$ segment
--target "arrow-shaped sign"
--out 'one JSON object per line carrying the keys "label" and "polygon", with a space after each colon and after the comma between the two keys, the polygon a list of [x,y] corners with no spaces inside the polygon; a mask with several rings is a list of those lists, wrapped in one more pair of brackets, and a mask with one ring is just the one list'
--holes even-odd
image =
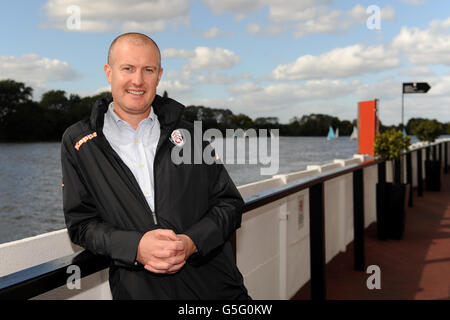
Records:
{"label": "arrow-shaped sign", "polygon": [[403,83],[403,92],[404,94],[415,93],[427,93],[430,88],[431,88],[429,84],[425,82],[421,82],[423,83]]}

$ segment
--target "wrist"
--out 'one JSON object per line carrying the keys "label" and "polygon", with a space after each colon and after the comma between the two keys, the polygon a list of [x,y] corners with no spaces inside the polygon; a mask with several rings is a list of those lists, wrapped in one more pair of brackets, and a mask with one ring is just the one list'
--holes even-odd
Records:
{"label": "wrist", "polygon": [[198,251],[196,246],[195,244],[190,237],[184,234],[180,234],[179,237],[181,238],[185,245],[186,258],[195,253]]}

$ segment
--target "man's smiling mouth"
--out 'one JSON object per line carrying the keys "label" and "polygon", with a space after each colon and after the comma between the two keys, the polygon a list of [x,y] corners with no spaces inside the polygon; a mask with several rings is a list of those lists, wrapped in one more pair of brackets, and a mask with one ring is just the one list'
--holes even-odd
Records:
{"label": "man's smiling mouth", "polygon": [[142,91],[138,90],[140,91],[132,90],[126,90],[128,94],[129,93],[135,95],[142,95],[146,92],[144,91]]}

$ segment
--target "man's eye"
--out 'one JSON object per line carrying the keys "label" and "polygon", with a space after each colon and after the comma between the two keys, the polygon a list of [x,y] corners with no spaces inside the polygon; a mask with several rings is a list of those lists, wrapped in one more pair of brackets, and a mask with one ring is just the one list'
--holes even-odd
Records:
{"label": "man's eye", "polygon": [[147,68],[146,71],[150,73],[153,73],[155,71],[151,68]]}
{"label": "man's eye", "polygon": [[131,69],[131,67],[123,67],[122,70],[126,71],[130,71]]}

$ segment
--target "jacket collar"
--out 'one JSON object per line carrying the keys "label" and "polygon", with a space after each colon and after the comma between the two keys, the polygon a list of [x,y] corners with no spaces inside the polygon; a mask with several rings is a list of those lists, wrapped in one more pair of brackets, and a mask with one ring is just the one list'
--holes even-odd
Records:
{"label": "jacket collar", "polygon": [[[178,122],[184,110],[184,106],[176,101],[170,98],[166,98],[156,95],[154,100],[152,103],[152,107],[154,111],[158,117],[158,120],[162,128],[171,128],[175,126]],[[90,120],[90,124],[95,130],[99,131],[103,128],[104,120],[104,114],[107,112],[110,102],[112,102],[102,98],[95,102],[91,113]]]}

